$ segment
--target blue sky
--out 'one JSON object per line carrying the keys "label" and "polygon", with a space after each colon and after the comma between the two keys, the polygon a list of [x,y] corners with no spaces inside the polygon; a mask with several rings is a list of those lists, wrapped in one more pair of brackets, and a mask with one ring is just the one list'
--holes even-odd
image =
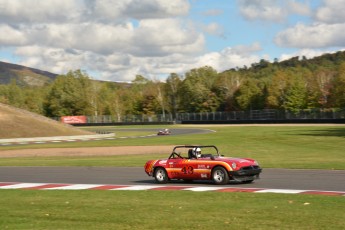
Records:
{"label": "blue sky", "polygon": [[304,56],[308,58],[345,49],[345,0],[169,0],[46,0],[42,1],[28,0],[0,0],[0,60],[40,69],[63,75],[70,70],[83,69],[94,79],[117,81],[131,81],[139,74],[154,80],[165,80],[172,72],[182,76],[189,70],[207,65],[213,67],[219,72],[232,68],[248,66],[263,59],[271,61],[275,58],[283,60],[296,56]]}

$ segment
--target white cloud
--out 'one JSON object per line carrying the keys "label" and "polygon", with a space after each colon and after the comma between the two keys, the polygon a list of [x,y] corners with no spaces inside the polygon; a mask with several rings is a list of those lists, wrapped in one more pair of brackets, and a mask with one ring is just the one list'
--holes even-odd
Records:
{"label": "white cloud", "polygon": [[3,21],[10,21],[13,23],[32,23],[63,22],[82,21],[88,18],[88,20],[97,21],[110,22],[131,18],[139,19],[156,18],[161,18],[184,15],[188,13],[190,6],[188,0],[176,0],[172,1],[160,0],[78,0],[46,0],[42,1],[34,0],[0,0],[0,19]]}
{"label": "white cloud", "polygon": [[281,5],[278,0],[237,0],[238,3],[240,7],[240,12],[246,19],[251,20],[256,20],[271,21],[275,22],[280,21],[284,21],[287,15],[287,13]]}
{"label": "white cloud", "polygon": [[253,63],[257,62],[262,58],[258,55],[255,55],[254,53],[261,50],[261,44],[255,43],[248,46],[243,46],[243,45],[232,47],[228,47],[219,52],[214,52],[208,53],[198,58],[197,62],[195,67],[205,66],[206,65],[211,66],[219,71],[224,71],[229,69],[238,67],[249,66]]}
{"label": "white cloud", "polygon": [[311,10],[309,5],[309,1],[299,2],[301,1],[291,0],[286,1],[280,0],[237,0],[240,7],[240,12],[245,19],[250,20],[259,20],[272,22],[276,23],[277,21],[281,23],[286,21],[287,17],[292,14],[307,16],[311,15]]}
{"label": "white cloud", "polygon": [[21,45],[27,43],[27,39],[24,33],[18,28],[14,28],[8,25],[4,24],[0,24],[0,29],[2,36],[0,36],[0,47],[2,46],[6,46]]}
{"label": "white cloud", "polygon": [[144,20],[140,21],[139,25],[135,32],[135,35],[132,42],[133,48],[131,52],[132,53],[139,56],[147,55],[148,56],[160,56],[169,54],[173,52],[178,53],[190,53],[201,52],[205,44],[204,38],[202,34],[194,29],[193,24],[188,24],[184,25],[183,22],[177,19],[155,19],[151,20]]}
{"label": "white cloud", "polygon": [[288,8],[287,8],[290,13],[293,13],[298,15],[307,16],[311,16],[312,12],[309,3],[309,1],[305,2],[300,2],[292,0],[291,0],[287,2],[287,4]]}
{"label": "white cloud", "polygon": [[345,29],[345,23],[343,24],[335,24],[331,25],[325,24],[316,24],[310,25],[298,24],[294,27],[286,29],[278,34],[275,39],[275,43],[280,46],[288,47],[303,48],[315,48],[338,47],[345,46],[345,35],[343,32]]}
{"label": "white cloud", "polygon": [[[296,2],[290,3],[290,9],[297,9],[301,10],[300,14],[303,15],[303,11],[307,15],[312,17],[315,21],[309,24],[299,23],[278,33],[273,41],[278,45],[284,47],[290,47],[302,49],[321,48],[341,47],[345,46],[345,35],[343,32],[345,28],[345,0],[323,0],[322,5],[313,12],[309,12],[307,3],[300,5],[301,3]],[[305,8],[302,8],[304,4]]]}
{"label": "white cloud", "polygon": [[17,49],[15,54],[26,58],[21,64],[28,66],[34,66],[38,68],[60,74],[64,74],[70,70],[80,69],[84,70],[88,70],[92,72],[100,72],[99,76],[94,76],[96,79],[130,81],[134,79],[135,75],[140,74],[149,78],[156,79],[162,76],[167,76],[171,73],[175,73],[182,74],[194,68],[198,68],[206,65],[211,66],[219,71],[223,71],[231,68],[249,66],[253,63],[258,62],[261,58],[257,55],[252,54],[261,49],[260,45],[255,43],[248,46],[237,46],[232,48],[228,47],[219,52],[212,52],[199,56],[190,55],[187,53],[174,53],[159,57],[146,57],[134,56],[129,54],[115,53],[108,55],[97,54],[89,51],[82,51],[71,49],[65,49],[36,46],[24,46]]}
{"label": "white cloud", "polygon": [[187,14],[189,10],[190,6],[188,0],[176,0],[172,1],[160,0],[105,0],[101,1],[89,0],[86,2],[89,10],[90,16],[94,17],[95,16],[100,19],[110,20],[122,18],[133,18],[139,20],[143,19],[164,18],[174,16],[178,16]]}
{"label": "white cloud", "polygon": [[[21,60],[21,64],[59,74],[63,74],[70,70],[81,69],[94,74],[96,79],[119,80],[130,81],[138,74],[148,77],[155,78],[161,76],[167,76],[173,72],[180,74],[200,66],[209,65],[220,71],[245,65],[249,66],[267,55],[260,56],[255,54],[263,49],[261,43],[251,40],[252,44],[224,48],[218,52],[212,52],[206,53],[206,34],[224,37],[226,29],[225,25],[220,24],[219,17],[208,17],[228,13],[221,10],[203,8],[200,14],[207,17],[206,23],[202,24],[198,21],[192,22],[190,14],[191,4],[198,1],[184,0],[68,0],[10,0],[0,0],[0,30],[4,36],[0,36],[0,48],[13,48],[17,59]],[[303,49],[336,46],[344,46],[344,19],[342,14],[343,2],[339,0],[329,1],[324,0],[322,7],[314,14],[315,23],[308,25],[301,23],[280,32],[275,39],[277,45],[290,47],[295,47]],[[246,19],[282,23],[278,26],[284,26],[287,18],[292,14],[311,16],[309,1],[295,0],[237,0],[241,13]],[[334,12],[333,19],[330,12]]]}
{"label": "white cloud", "polygon": [[204,25],[202,26],[202,30],[207,33],[213,35],[217,36],[224,37],[224,30],[222,26],[220,24],[216,23],[210,23],[206,25]]}
{"label": "white cloud", "polygon": [[315,17],[319,22],[332,24],[335,23],[344,23],[345,21],[345,0],[324,0],[322,5],[316,12]]}
{"label": "white cloud", "polygon": [[32,0],[0,0],[0,21],[7,21],[13,23],[24,23],[26,24],[35,22],[40,23],[54,22],[69,21],[76,17],[80,17],[82,11],[84,7],[80,2],[82,1],[60,0],[59,1],[51,0],[38,1]]}
{"label": "white cloud", "polygon": [[262,50],[260,43],[256,42],[250,45],[238,45],[232,48],[232,53],[240,55],[248,55],[252,53],[257,52]]}
{"label": "white cloud", "polygon": [[14,47],[16,55],[22,60],[20,64],[62,74],[75,69],[84,69],[100,75],[95,77],[117,80],[129,80],[134,78],[136,74],[151,76],[163,74],[170,74],[165,71],[176,72],[184,70],[184,61],[189,61],[191,56],[202,52],[205,47],[205,37],[191,21],[178,19],[177,16],[182,16],[188,13],[190,6],[188,0],[176,0],[172,1],[158,0],[78,0],[74,1],[66,0],[57,1],[15,0],[8,1],[0,0],[0,19],[4,22],[0,25],[0,29],[5,36],[0,36],[0,47]]}

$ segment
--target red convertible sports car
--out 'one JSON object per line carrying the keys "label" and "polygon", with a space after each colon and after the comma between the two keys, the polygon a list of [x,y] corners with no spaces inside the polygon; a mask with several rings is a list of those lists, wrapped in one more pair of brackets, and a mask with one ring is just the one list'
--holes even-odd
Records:
{"label": "red convertible sports car", "polygon": [[175,179],[181,179],[186,181],[201,180],[211,180],[216,184],[220,185],[227,184],[231,180],[244,183],[249,183],[258,178],[262,170],[255,160],[246,158],[235,158],[225,157],[219,153],[218,149],[215,145],[205,146],[186,145],[182,146],[176,146],[168,158],[159,160],[151,160],[145,163],[145,171],[149,176],[153,176],[156,182],[161,184],[166,183],[170,180]]}

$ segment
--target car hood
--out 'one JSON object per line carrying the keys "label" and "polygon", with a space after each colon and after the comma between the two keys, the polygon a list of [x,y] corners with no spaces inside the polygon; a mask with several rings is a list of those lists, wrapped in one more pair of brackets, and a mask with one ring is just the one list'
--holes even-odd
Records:
{"label": "car hood", "polygon": [[242,167],[245,166],[258,165],[258,164],[255,160],[248,158],[241,158],[225,157],[219,157],[215,159],[218,160],[226,162],[230,164],[232,163],[236,163],[237,165]]}

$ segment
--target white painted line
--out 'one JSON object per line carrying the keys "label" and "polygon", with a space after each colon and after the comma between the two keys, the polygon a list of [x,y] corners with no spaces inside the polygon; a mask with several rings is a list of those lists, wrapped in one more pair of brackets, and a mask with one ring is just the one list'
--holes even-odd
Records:
{"label": "white painted line", "polygon": [[112,190],[147,190],[157,188],[163,187],[161,186],[157,186],[159,185],[154,186],[142,185],[133,185],[135,186],[131,186],[119,188],[111,189]]}
{"label": "white painted line", "polygon": [[257,193],[273,193],[288,194],[296,194],[308,191],[306,190],[298,190],[282,189],[264,189],[262,190],[254,192]]}
{"label": "white painted line", "polygon": [[78,190],[89,189],[101,186],[102,185],[90,184],[75,184],[71,185],[64,186],[58,187],[46,188],[43,190]]}
{"label": "white painted line", "polygon": [[205,191],[214,191],[219,190],[225,188],[223,187],[195,187],[191,188],[187,188],[182,190],[193,191],[199,192],[200,190],[200,192]]}
{"label": "white painted line", "polygon": [[39,186],[44,185],[46,184],[44,183],[20,183],[18,184],[8,185],[4,186],[0,186],[0,189],[17,189],[30,188]]}

